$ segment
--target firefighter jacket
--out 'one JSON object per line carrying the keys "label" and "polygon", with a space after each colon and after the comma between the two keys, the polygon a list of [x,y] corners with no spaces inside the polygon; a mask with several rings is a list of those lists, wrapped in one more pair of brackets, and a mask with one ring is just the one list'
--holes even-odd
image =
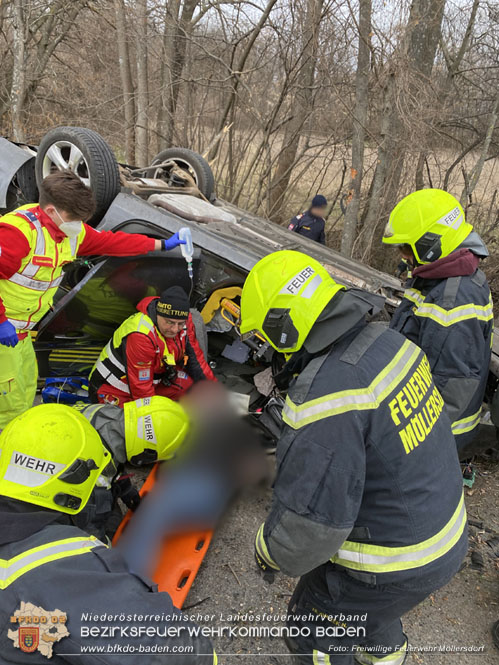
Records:
{"label": "firefighter jacket", "polygon": [[37,204],[29,204],[0,217],[0,243],[1,249],[0,282],[0,322],[8,319],[16,328],[21,338],[38,323],[51,307],[55,293],[63,278],[63,266],[81,255],[102,254],[116,256],[134,255],[154,250],[155,240],[146,236],[106,231],[99,232],[84,224],[78,236],[70,239],[60,230]]}
{"label": "firefighter jacket", "polygon": [[[116,665],[126,660],[124,647],[142,648],[139,661],[145,665],[159,665],[165,662],[186,665],[211,665],[216,663],[216,656],[208,639],[202,636],[195,625],[183,618],[167,593],[159,593],[155,584],[150,580],[129,572],[119,551],[105,547],[101,542],[71,524],[69,517],[53,511],[43,511],[34,506],[1,498],[0,503],[0,557],[2,566],[0,580],[0,606],[1,612],[0,647],[3,663],[41,665],[49,661],[55,665],[66,663]],[[45,617],[47,623],[33,622],[33,615]],[[149,634],[144,633],[144,628],[149,628]],[[108,631],[114,626],[114,635]]]}
{"label": "firefighter jacket", "polygon": [[443,397],[459,451],[473,439],[478,429],[483,399],[488,376],[494,323],[491,295],[485,275],[478,267],[478,255],[464,247],[446,257],[414,271],[412,278],[407,281],[403,300],[392,318],[391,327],[399,332],[422,348],[428,358],[435,383]]}
{"label": "firefighter jacket", "polygon": [[277,447],[277,471],[271,512],[256,536],[257,555],[270,566],[293,576],[301,575],[329,561],[371,581],[378,578],[384,582],[432,575],[449,566],[459,566],[467,547],[466,520],[461,473],[454,440],[441,396],[433,383],[427,358],[417,346],[382,323],[368,323],[363,318],[339,339],[335,337],[335,319],[340,321],[342,308],[352,310],[352,294],[346,292],[329,320],[332,343],[321,352],[316,352],[290,386],[283,414],[284,426]]}
{"label": "firefighter jacket", "polygon": [[288,225],[288,229],[310,239],[318,242],[324,245],[326,244],[325,235],[325,222],[324,218],[312,215],[310,211],[307,211],[294,217]]}
{"label": "firefighter jacket", "polygon": [[206,379],[216,380],[197,341],[192,316],[188,318],[185,329],[173,339],[164,338],[155,324],[156,320],[156,305],[157,297],[148,297],[139,302],[137,306],[139,312],[125,320],[115,332],[112,338],[103,350],[90,376],[91,383],[97,389],[105,383],[135,399],[154,396],[157,386],[167,379],[174,385],[177,378],[182,382],[189,378],[191,383]]}

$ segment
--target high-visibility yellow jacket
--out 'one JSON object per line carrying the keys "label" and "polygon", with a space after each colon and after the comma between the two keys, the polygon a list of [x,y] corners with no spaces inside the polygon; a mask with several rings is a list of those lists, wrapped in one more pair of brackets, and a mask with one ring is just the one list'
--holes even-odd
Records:
{"label": "high-visibility yellow jacket", "polygon": [[62,267],[76,258],[79,246],[85,238],[86,230],[84,226],[78,236],[72,239],[65,237],[60,243],[54,240],[46,227],[42,225],[35,214],[31,210],[34,204],[28,204],[2,217],[0,223],[14,226],[26,237],[31,251],[23,258],[19,271],[7,279],[0,280],[0,295],[6,311],[6,316],[19,332],[25,332],[33,328],[47,312],[52,304],[55,293],[63,278]]}

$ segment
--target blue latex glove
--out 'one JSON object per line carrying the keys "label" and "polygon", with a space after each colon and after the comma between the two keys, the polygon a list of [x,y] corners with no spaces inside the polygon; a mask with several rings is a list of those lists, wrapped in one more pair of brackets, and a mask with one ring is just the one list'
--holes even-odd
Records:
{"label": "blue latex glove", "polygon": [[186,241],[179,238],[178,231],[168,239],[162,239],[162,247],[163,251],[167,251],[186,243]]}
{"label": "blue latex glove", "polygon": [[10,347],[15,347],[19,341],[17,334],[16,329],[13,324],[8,321],[3,321],[5,322],[0,323],[0,344]]}

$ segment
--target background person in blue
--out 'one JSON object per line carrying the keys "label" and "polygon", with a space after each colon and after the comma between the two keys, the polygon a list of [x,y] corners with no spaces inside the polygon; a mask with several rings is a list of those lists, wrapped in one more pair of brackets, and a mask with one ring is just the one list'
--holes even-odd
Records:
{"label": "background person in blue", "polygon": [[325,221],[324,217],[327,205],[327,200],[322,194],[317,194],[313,199],[310,208],[305,212],[298,215],[293,218],[288,226],[288,229],[322,244],[326,245],[325,234]]}

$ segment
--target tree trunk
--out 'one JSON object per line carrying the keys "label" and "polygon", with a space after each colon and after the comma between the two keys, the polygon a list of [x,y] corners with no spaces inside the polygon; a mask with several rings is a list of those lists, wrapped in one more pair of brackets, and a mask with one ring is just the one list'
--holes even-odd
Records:
{"label": "tree trunk", "polygon": [[164,44],[164,60],[162,70],[162,97],[159,115],[160,137],[160,148],[170,147],[174,141],[175,123],[175,116],[181,84],[182,73],[185,63],[187,42],[191,36],[193,15],[200,0],[185,0],[180,12],[181,0],[171,0],[167,7],[167,16],[165,21]]}
{"label": "tree trunk", "polygon": [[371,0],[359,0],[359,40],[356,77],[356,95],[353,121],[351,179],[348,194],[348,199],[341,242],[341,252],[347,256],[351,257],[357,228],[364,163],[365,130],[368,116],[369,96],[368,84],[369,80],[371,17]]}
{"label": "tree trunk", "polygon": [[282,221],[282,209],[283,199],[288,186],[302,134],[303,128],[312,108],[313,91],[318,47],[318,36],[324,0],[307,0],[307,5],[303,31],[301,38],[301,50],[299,68],[296,79],[296,92],[293,103],[293,115],[287,125],[284,133],[283,146],[277,161],[277,165],[271,181],[269,196],[269,215],[272,220],[278,222]]}
{"label": "tree trunk", "polygon": [[137,0],[136,6],[137,10],[136,46],[137,68],[137,93],[136,97],[137,101],[135,159],[137,166],[146,166],[148,163],[149,151],[148,112],[149,103],[147,62],[148,58],[147,40],[148,32],[148,17],[147,0]]}
{"label": "tree trunk", "polygon": [[14,140],[21,142],[25,140],[25,135],[23,123],[23,113],[26,94],[25,55],[25,28],[24,21],[23,0],[14,0],[13,5],[12,21],[13,39],[13,67],[11,91],[11,107],[12,127]]}
{"label": "tree trunk", "polygon": [[471,203],[471,197],[473,192],[477,185],[487,157],[492,139],[498,120],[499,96],[499,91],[496,96],[493,108],[491,112],[489,123],[484,138],[482,151],[478,160],[471,172],[467,181],[465,182],[465,186],[462,191],[460,199],[461,205],[465,208],[467,203]]}
{"label": "tree trunk", "polygon": [[180,7],[181,3],[180,0],[170,0],[167,5],[163,38],[163,59],[161,71],[161,80],[162,84],[161,101],[158,117],[159,139],[159,150],[171,147],[173,139],[174,123],[174,95],[173,91],[175,76],[174,68],[175,54],[179,22]]}
{"label": "tree trunk", "polygon": [[232,71],[232,91],[220,118],[216,133],[219,137],[214,144],[211,149],[208,156],[208,160],[214,160],[217,155],[223,130],[226,124],[233,106],[237,97],[237,92],[241,76],[244,70],[245,65],[257,38],[265,24],[277,0],[268,0],[267,4],[257,24],[251,32],[247,43],[234,71]]}
{"label": "tree trunk", "polygon": [[135,152],[135,139],[134,132],[135,110],[134,89],[130,64],[130,59],[127,35],[127,26],[125,8],[123,0],[114,0],[119,62],[119,67],[122,86],[124,110],[125,122],[125,161],[130,164],[134,161]]}
{"label": "tree trunk", "polygon": [[[394,56],[403,66],[397,63],[390,84],[385,87],[384,110],[382,121],[383,129],[374,177],[373,192],[364,221],[368,225],[367,234],[373,240],[375,253],[381,241],[382,232],[390,211],[396,203],[407,147],[405,126],[412,107],[412,100],[406,93],[406,88],[399,85],[399,78],[404,75],[417,78],[421,85],[429,83],[437,48],[441,37],[441,26],[445,0],[413,0],[409,18],[401,45]],[[400,109],[404,110],[405,117],[401,116]],[[379,266],[384,268],[384,259]]]}

